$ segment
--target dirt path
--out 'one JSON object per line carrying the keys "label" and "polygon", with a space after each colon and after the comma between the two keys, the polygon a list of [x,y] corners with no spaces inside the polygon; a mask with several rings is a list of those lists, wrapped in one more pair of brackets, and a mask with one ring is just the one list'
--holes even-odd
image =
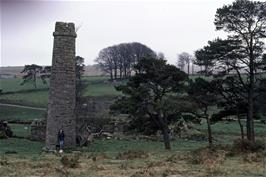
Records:
{"label": "dirt path", "polygon": [[34,107],[28,106],[16,105],[14,104],[0,103],[0,106],[7,106],[12,107],[23,108],[27,109],[40,110],[45,111],[48,109],[44,108]]}

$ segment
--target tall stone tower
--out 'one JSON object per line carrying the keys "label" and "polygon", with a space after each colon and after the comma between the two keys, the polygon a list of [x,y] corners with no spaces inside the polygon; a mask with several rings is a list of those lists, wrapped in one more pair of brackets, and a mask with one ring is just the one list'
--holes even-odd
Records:
{"label": "tall stone tower", "polygon": [[75,41],[76,35],[74,23],[70,23],[56,22],[55,28],[55,32],[53,33],[54,39],[53,49],[52,68],[50,80],[49,98],[48,105],[48,113],[46,131],[46,148],[51,149],[55,149],[57,142],[57,134],[60,129],[63,129],[65,136],[65,148],[74,148],[76,145],[76,125],[75,112],[76,96],[75,92],[76,88],[75,73]]}

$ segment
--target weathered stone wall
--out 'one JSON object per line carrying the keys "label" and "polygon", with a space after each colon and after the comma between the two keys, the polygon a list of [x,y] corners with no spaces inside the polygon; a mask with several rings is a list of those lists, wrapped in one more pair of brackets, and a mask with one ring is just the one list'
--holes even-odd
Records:
{"label": "weathered stone wall", "polygon": [[43,141],[45,140],[46,132],[46,122],[45,120],[41,121],[43,120],[34,120],[31,124],[31,140],[38,141]]}
{"label": "weathered stone wall", "polygon": [[65,148],[72,148],[76,146],[76,120],[74,112],[75,108],[75,102],[76,98],[75,93],[76,86],[75,79],[75,37],[76,39],[75,27],[73,23],[56,22],[55,31],[53,34],[54,38],[53,54],[52,63],[52,68],[50,80],[49,98],[48,105],[48,113],[46,131],[46,148],[50,149],[54,149],[57,142],[57,134],[60,129],[63,129],[65,134]]}
{"label": "weathered stone wall", "polygon": [[[95,124],[100,123],[102,123],[101,119],[103,119],[111,115],[108,115],[110,105],[113,103],[114,99],[115,98],[91,97],[80,98],[79,100],[76,104],[76,119],[77,133],[79,133],[80,128],[86,125],[93,127],[95,127]],[[46,125],[44,122],[46,121],[33,121],[31,125],[31,139],[35,140],[42,141],[45,139],[45,129]],[[115,131],[115,127],[111,124],[112,125],[108,124],[109,125],[102,125],[104,126],[104,130],[111,132]]]}
{"label": "weathered stone wall", "polygon": [[107,98],[109,97],[84,97],[86,98],[81,98],[78,102],[76,108],[77,128],[78,129],[84,125],[88,125],[95,128],[98,126],[95,124],[104,124],[103,118],[104,119],[110,117],[109,112],[109,108],[112,103],[113,103],[114,99],[113,97]]}

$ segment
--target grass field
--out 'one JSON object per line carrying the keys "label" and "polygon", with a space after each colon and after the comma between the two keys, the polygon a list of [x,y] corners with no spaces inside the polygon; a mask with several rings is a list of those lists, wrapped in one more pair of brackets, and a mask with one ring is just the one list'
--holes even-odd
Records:
{"label": "grass field", "polygon": [[[221,156],[221,159],[207,159],[205,164],[196,164],[192,163],[191,151],[208,146],[206,141],[198,141],[186,139],[177,139],[171,142],[172,150],[168,151],[164,150],[163,142],[141,140],[125,139],[96,140],[87,147],[77,149],[81,154],[77,168],[72,168],[64,167],[61,162],[62,155],[42,152],[43,142],[37,142],[26,139],[14,138],[0,140],[0,176],[39,177],[59,177],[63,176],[72,177],[154,177],[252,177],[266,177],[266,152],[257,160],[248,161],[246,156],[226,157]],[[0,95],[0,100],[12,103],[40,107],[46,107],[48,99],[48,90],[41,90],[33,91],[30,85],[21,86],[15,82],[19,79],[9,80],[1,80],[1,87],[5,92],[9,91],[13,91],[18,93]],[[240,138],[240,130],[237,122],[228,122],[224,121],[212,125],[213,131],[214,143],[223,145],[232,144],[233,140]],[[85,90],[84,95],[89,96],[115,96],[121,94],[114,89],[115,83],[108,82],[108,77],[83,77],[88,86]],[[30,121],[34,119],[43,117],[44,111],[33,110],[20,108],[0,106],[0,120],[21,120]],[[20,137],[30,137],[30,125],[10,124],[15,136]],[[266,124],[256,123],[256,134],[260,140],[266,141]],[[121,153],[128,152],[134,153],[143,152],[145,157],[131,158],[120,159]],[[203,121],[202,125],[195,126],[201,133],[206,134],[207,130],[207,125]],[[75,152],[63,154],[70,157],[75,155]],[[224,155],[224,151],[218,152]],[[192,158],[198,158],[199,154]],[[254,154],[250,154],[252,159]]]}
{"label": "grass field", "polygon": [[32,141],[25,139],[9,138],[11,139],[1,139],[0,144],[0,154],[3,155],[3,154],[8,152],[9,151],[17,152],[17,155],[20,156],[35,156],[39,154],[40,153],[43,146],[43,143],[41,142]]}
{"label": "grass field", "polygon": [[48,103],[48,91],[32,91],[34,92],[17,93],[9,94],[5,94],[0,96],[0,102],[10,103],[15,104],[31,106],[37,107],[41,107],[46,108]]}
{"label": "grass field", "polygon": [[28,109],[24,108],[11,107],[7,106],[0,106],[0,120],[13,121],[31,121],[35,119],[43,119],[45,114],[45,111],[37,110]]}
{"label": "grass field", "polygon": [[[240,129],[238,124],[237,121],[225,121],[221,122],[218,122],[212,125],[213,134],[216,135],[239,135],[240,137]],[[254,125],[255,127],[255,134],[259,136],[266,136],[266,124],[256,122]],[[207,126],[205,122],[200,125],[198,125],[195,127],[202,131],[207,133]],[[244,126],[244,132],[246,132],[246,128]],[[243,120],[242,124],[245,125],[245,123]]]}
{"label": "grass field", "polygon": [[30,128],[31,128],[30,124],[9,124],[9,127],[10,125],[12,132],[13,130],[13,135],[17,137],[28,138],[30,137],[30,130],[31,132]]}
{"label": "grass field", "polygon": [[87,86],[85,90],[84,91],[83,95],[86,96],[114,96],[121,95],[121,93],[115,90],[115,87],[113,87],[117,84],[115,83],[108,82],[109,77],[101,77],[97,76],[99,77],[84,77],[83,80],[86,84]]}
{"label": "grass field", "polygon": [[[137,140],[123,140],[121,141],[113,139],[114,140],[97,140],[87,148],[85,150],[86,152],[99,153],[106,153],[112,156],[117,154],[119,152],[128,150],[132,148],[136,150],[144,150],[159,151],[164,151],[164,147],[162,142],[151,141]],[[212,125],[213,129],[213,136],[215,140],[216,138],[215,144],[232,144],[233,140],[240,138],[240,133],[237,122],[230,122],[226,123],[222,122]],[[207,145],[207,140],[203,141],[198,140],[198,141],[186,139],[177,139],[172,142],[172,149],[180,151],[190,151]],[[16,136],[23,137],[30,137],[30,125],[14,124],[10,124],[11,128]],[[257,127],[256,132],[258,138],[266,141],[266,124],[256,123],[255,126]],[[195,128],[199,129],[202,133],[206,133],[207,129],[205,123],[202,124],[195,127]],[[17,145],[14,142],[14,147],[9,146],[11,150],[15,150]],[[39,153],[39,151],[32,151],[33,154]],[[0,147],[6,147],[3,143]],[[12,139],[9,139],[5,142],[12,141]],[[25,153],[21,152],[21,156]],[[5,152],[3,150],[0,154]],[[29,143],[32,141],[26,141]]]}
{"label": "grass field", "polygon": [[[39,142],[34,142],[26,140],[16,139],[7,139],[0,142],[1,149],[0,150],[0,163],[0,172],[1,176],[18,176],[22,177],[37,176],[42,176],[46,177],[51,176],[55,177],[59,176],[80,177],[157,177],[162,177],[166,176],[173,177],[265,177],[266,168],[265,159],[265,155],[260,161],[248,162],[245,156],[228,157],[222,156],[219,158],[210,160],[200,164],[193,162],[193,158],[190,151],[207,146],[205,142],[186,141],[182,139],[172,142],[172,151],[164,151],[162,142],[158,142],[139,140],[96,140],[89,147],[80,149],[80,153],[74,152],[63,155],[69,158],[79,155],[79,159],[75,168],[70,168],[62,165],[61,160],[62,156],[57,154],[42,153],[41,150],[44,144]],[[131,156],[126,156],[122,154],[131,154]],[[7,154],[6,152],[13,153],[17,154]],[[140,152],[142,155],[138,155]],[[220,153],[223,154],[222,150]]]}
{"label": "grass field", "polygon": [[[4,102],[9,103],[24,105],[39,107],[47,107],[48,101],[48,89],[46,90],[32,90],[31,86],[30,85],[24,86],[20,86],[19,84],[20,80],[17,78],[13,79],[0,79],[3,90],[3,92],[11,91],[15,91],[15,93],[10,94],[6,94],[0,95],[0,102]],[[116,84],[108,82],[109,77],[103,76],[94,76],[89,77],[84,77],[83,79],[88,87],[84,90],[84,92],[83,96],[116,96],[121,94],[121,93],[115,90],[114,85]],[[47,88],[46,84],[43,88]]]}
{"label": "grass field", "polygon": [[[22,78],[13,78],[9,79],[0,79],[0,91],[1,89],[3,93],[8,92],[13,92],[29,90],[34,90],[34,88],[33,84],[29,83],[27,83],[23,85],[21,85],[22,81],[23,81]],[[37,89],[41,89],[48,88],[49,84],[50,83],[45,84],[44,85],[40,79],[38,79],[37,82]]]}

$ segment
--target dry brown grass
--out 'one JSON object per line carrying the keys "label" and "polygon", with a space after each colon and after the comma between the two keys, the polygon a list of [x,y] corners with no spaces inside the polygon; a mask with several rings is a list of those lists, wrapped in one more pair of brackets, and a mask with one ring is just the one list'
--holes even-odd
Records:
{"label": "dry brown grass", "polygon": [[[33,158],[21,158],[15,155],[10,155],[0,158],[0,171],[1,177],[9,176],[30,177],[78,177],[131,177],[182,177],[186,176],[193,177],[205,177],[209,176],[216,177],[232,177],[230,176],[239,177],[262,176],[266,173],[265,162],[258,160],[253,160],[258,158],[257,155],[251,154],[247,156],[248,159],[252,159],[252,161],[246,160],[244,161],[242,156],[238,158],[234,157],[235,158],[230,157],[226,158],[225,155],[214,155],[213,152],[209,152],[205,149],[201,149],[198,153],[199,158],[197,163],[191,163],[190,154],[181,152],[167,152],[164,154],[158,154],[152,153],[148,156],[144,158],[128,159],[118,159],[115,157],[109,157],[104,154],[88,155],[87,153],[83,153],[79,156],[78,165],[73,168],[66,166],[61,163],[61,157],[51,154],[46,154]],[[66,154],[67,158],[71,158],[73,154]],[[223,154],[220,150],[219,154]]]}
{"label": "dry brown grass", "polygon": [[116,158],[122,160],[130,160],[140,158],[148,158],[149,156],[150,155],[146,152],[141,150],[128,150],[128,151],[121,153],[120,152]]}

